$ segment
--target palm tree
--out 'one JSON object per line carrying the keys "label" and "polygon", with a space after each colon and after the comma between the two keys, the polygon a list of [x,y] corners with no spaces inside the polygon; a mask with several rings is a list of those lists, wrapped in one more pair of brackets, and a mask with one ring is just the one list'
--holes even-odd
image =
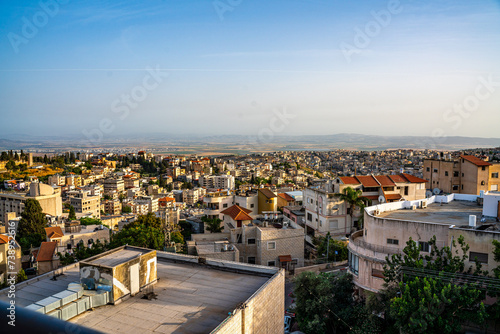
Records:
{"label": "palm tree", "polygon": [[[349,207],[348,212],[351,218],[351,223],[353,220],[353,216],[356,209],[358,206],[362,211],[368,202],[369,205],[371,202],[371,200],[367,198],[362,196],[362,191],[359,189],[354,189],[350,187],[347,187],[342,190],[342,193],[336,193],[335,196],[346,203]],[[359,220],[360,224],[359,228],[362,229],[362,220]]]}

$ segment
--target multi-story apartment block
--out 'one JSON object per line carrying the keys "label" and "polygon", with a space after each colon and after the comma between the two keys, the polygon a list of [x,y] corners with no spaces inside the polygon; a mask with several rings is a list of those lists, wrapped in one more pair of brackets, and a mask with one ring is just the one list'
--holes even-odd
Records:
{"label": "multi-story apartment block", "polygon": [[195,188],[193,189],[189,189],[183,190],[182,195],[183,200],[182,201],[188,205],[194,206],[206,193],[206,190],[203,188]]}
{"label": "multi-story apartment block", "polygon": [[493,164],[471,155],[462,155],[458,158],[452,160],[451,157],[444,157],[441,159],[425,159],[423,167],[423,176],[429,183],[427,188],[435,192],[441,191],[445,193],[455,193],[474,194],[478,195],[481,191],[498,190],[500,183],[498,176],[500,169],[500,163]]}
{"label": "multi-story apartment block", "polygon": [[37,200],[40,204],[44,213],[56,217],[62,216],[62,200],[60,192],[48,185],[40,183],[31,183],[30,185],[29,192],[25,193],[14,193],[10,192],[6,193],[0,193],[0,219],[4,219],[6,213],[12,212],[19,217],[24,210],[24,204],[27,199],[31,198]]}
{"label": "multi-story apartment block", "polygon": [[266,188],[260,188],[258,191],[258,213],[261,214],[264,212],[277,211],[277,197],[275,193],[274,193],[270,190]]}
{"label": "multi-story apartment block", "polygon": [[117,193],[119,194],[123,192],[125,188],[125,184],[123,179],[119,178],[108,178],[103,180],[104,192],[105,194],[112,193]]}
{"label": "multi-story apartment block", "polygon": [[48,177],[48,184],[51,185],[62,186],[66,184],[66,177],[58,174],[55,174]]}
{"label": "multi-story apartment block", "polygon": [[209,189],[232,190],[234,190],[235,186],[235,180],[234,176],[230,175],[204,175],[199,178],[199,186]]}
{"label": "multi-story apartment block", "polygon": [[120,214],[122,209],[122,205],[120,201],[117,199],[113,199],[115,200],[106,200],[103,202],[104,212],[108,214],[115,215],[116,215]]}
{"label": "multi-story apartment block", "polygon": [[148,213],[149,212],[153,213],[158,211],[159,205],[159,199],[152,196],[138,196],[134,201],[138,204],[143,204],[147,205],[148,209]]}
{"label": "multi-story apartment block", "polygon": [[401,174],[397,175],[376,175],[345,177],[339,177],[332,181],[327,182],[322,185],[310,187],[304,190],[304,199],[306,224],[307,234],[313,235],[318,234],[324,235],[329,232],[332,236],[340,237],[349,235],[357,229],[360,216],[359,207],[352,216],[349,213],[349,205],[343,202],[336,194],[342,193],[345,188],[350,187],[354,189],[358,189],[362,191],[362,196],[366,198],[374,204],[399,201],[404,200],[412,200],[421,199],[426,197],[426,180],[407,174]]}
{"label": "multi-story apartment block", "polygon": [[433,196],[429,198],[416,201],[404,201],[377,205],[365,208],[365,228],[352,234],[348,247],[349,253],[349,270],[353,275],[354,283],[363,290],[376,292],[382,288],[384,283],[383,268],[387,256],[402,253],[407,241],[411,238],[418,243],[421,252],[428,254],[431,250],[428,242],[432,237],[436,236],[436,246],[441,248],[445,246],[453,247],[452,243],[462,236],[470,248],[467,254],[468,258],[465,262],[466,266],[474,266],[476,258],[482,265],[482,269],[492,272],[498,264],[494,259],[493,253],[494,249],[493,240],[500,241],[500,234],[495,226],[498,218],[500,195],[496,193],[484,195],[484,207],[478,206],[478,195],[454,194],[446,196]]}
{"label": "multi-story apartment block", "polygon": [[70,203],[74,208],[76,213],[82,214],[91,214],[95,218],[100,218],[100,197],[91,195],[89,191],[85,191],[79,190],[81,191],[75,191],[71,192],[70,197]]}
{"label": "multi-story apartment block", "polygon": [[256,221],[249,215],[250,210],[234,205],[222,212],[224,216],[223,221],[225,233],[230,233],[230,241],[238,248],[239,252],[240,262],[243,262],[268,266],[278,267],[290,270],[304,265],[304,229],[294,222],[282,216],[277,219],[262,220]]}

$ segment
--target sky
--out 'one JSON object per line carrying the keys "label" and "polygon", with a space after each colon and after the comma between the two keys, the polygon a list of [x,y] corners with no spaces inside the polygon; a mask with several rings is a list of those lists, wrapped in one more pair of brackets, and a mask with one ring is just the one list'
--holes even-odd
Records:
{"label": "sky", "polygon": [[440,1],[396,0],[385,1],[305,0],[170,0],[128,1],[58,0],[24,1],[4,0],[0,3],[0,109],[1,123],[0,138],[16,133],[36,136],[69,135],[93,140],[146,133],[213,135],[324,135],[340,133],[358,133],[376,135],[395,135],[500,137],[500,1],[444,0]]}

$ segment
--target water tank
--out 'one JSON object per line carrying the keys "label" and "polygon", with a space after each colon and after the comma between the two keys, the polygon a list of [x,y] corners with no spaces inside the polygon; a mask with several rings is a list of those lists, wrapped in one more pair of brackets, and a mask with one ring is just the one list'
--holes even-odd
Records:
{"label": "water tank", "polygon": [[475,228],[476,226],[476,218],[478,218],[474,215],[469,215],[469,226]]}

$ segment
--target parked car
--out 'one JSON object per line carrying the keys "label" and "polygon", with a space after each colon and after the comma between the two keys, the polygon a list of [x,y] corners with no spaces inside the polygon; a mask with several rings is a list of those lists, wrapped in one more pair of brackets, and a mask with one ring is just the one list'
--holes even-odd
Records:
{"label": "parked car", "polygon": [[34,267],[30,267],[32,268],[26,268],[24,271],[26,275],[36,275],[37,271],[38,270]]}

